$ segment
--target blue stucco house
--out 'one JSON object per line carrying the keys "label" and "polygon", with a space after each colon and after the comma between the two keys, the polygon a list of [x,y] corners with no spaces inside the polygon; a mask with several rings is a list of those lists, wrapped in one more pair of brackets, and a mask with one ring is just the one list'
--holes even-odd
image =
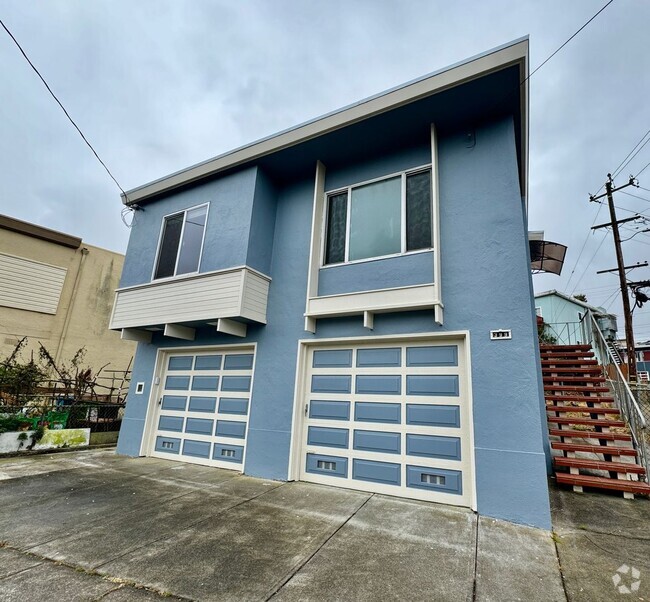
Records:
{"label": "blue stucco house", "polygon": [[127,192],[122,201],[136,211],[110,327],[139,342],[129,397],[118,443],[119,454],[152,456],[235,470],[263,478],[305,481],[467,507],[494,517],[550,529],[547,481],[548,453],[527,236],[528,39],[522,39]]}

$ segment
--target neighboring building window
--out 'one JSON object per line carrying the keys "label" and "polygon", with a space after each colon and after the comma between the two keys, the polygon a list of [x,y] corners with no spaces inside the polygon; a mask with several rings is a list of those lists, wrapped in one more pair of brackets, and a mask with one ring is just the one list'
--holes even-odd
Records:
{"label": "neighboring building window", "polygon": [[168,216],[164,218],[161,237],[155,271],[154,279],[169,277],[198,271],[203,243],[208,206],[204,205]]}
{"label": "neighboring building window", "polygon": [[539,317],[543,317],[542,314],[542,307],[537,306],[536,308],[535,306],[535,311],[537,316]]}
{"label": "neighboring building window", "polygon": [[368,183],[354,186],[328,195],[324,264],[334,264],[392,255],[431,248],[432,240],[431,171],[427,169],[414,172],[407,172]]}

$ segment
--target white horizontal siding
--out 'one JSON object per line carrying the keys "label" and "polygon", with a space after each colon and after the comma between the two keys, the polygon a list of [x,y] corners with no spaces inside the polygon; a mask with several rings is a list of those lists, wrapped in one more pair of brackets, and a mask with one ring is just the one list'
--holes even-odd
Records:
{"label": "white horizontal siding", "polygon": [[56,314],[67,271],[66,268],[50,265],[20,257],[0,253],[0,306],[8,307],[48,314]]}
{"label": "white horizontal siding", "polygon": [[[115,329],[144,327],[165,324],[201,321],[211,321],[220,318],[246,317],[262,323],[266,323],[266,298],[268,294],[268,281],[244,268],[215,273],[206,274],[184,279],[153,283],[117,291],[114,310],[110,328]],[[250,308],[243,312],[248,282],[253,296],[249,302]],[[266,284],[266,291],[259,285],[259,281]]]}
{"label": "white horizontal siding", "polygon": [[241,316],[262,323],[266,323],[266,316],[269,285],[269,281],[252,272],[248,271],[245,277],[245,282]]}

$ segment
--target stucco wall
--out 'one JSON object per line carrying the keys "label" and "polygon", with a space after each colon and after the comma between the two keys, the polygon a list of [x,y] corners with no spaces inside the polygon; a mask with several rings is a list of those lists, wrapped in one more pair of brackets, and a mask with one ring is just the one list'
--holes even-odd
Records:
{"label": "stucco wall", "polygon": [[[96,369],[108,363],[107,369],[125,370],[136,349],[134,343],[120,340],[120,334],[107,330],[115,291],[119,281],[124,259],[123,255],[82,243],[78,250],[3,229],[0,236],[0,252],[66,268],[67,272],[58,307],[55,315],[4,307],[0,307],[0,357],[5,357],[14,349],[16,342],[24,336],[28,336],[28,344],[23,353],[26,360],[33,350],[37,354],[39,340],[56,358],[68,362],[80,347],[86,346],[87,351],[84,363]],[[89,252],[81,253],[85,247]]]}
{"label": "stucco wall", "polygon": [[[541,386],[526,232],[516,160],[513,120],[508,119],[475,127],[475,146],[467,148],[465,131],[441,136],[439,146],[442,296],[445,307],[444,328],[434,324],[432,312],[411,312],[375,315],[373,335],[466,330],[470,331],[478,512],[483,514],[545,528],[550,528]],[[277,207],[273,245],[267,326],[249,325],[247,340],[258,344],[247,444],[246,474],[277,479],[287,479],[294,396],[296,360],[299,339],[368,336],[360,317],[319,320],[315,336],[303,331],[314,183],[313,176],[305,177],[277,188]],[[139,454],[157,348],[207,344],[218,345],[244,342],[200,328],[193,343],[174,341],[155,335],[152,343],[139,345],[133,381],[145,381],[145,394],[130,397],[118,444],[118,452],[131,455]],[[361,162],[359,171],[345,174],[348,181],[362,181],[390,167],[380,162],[375,165]],[[511,328],[513,340],[490,342],[490,329]],[[421,150],[404,151],[411,167]],[[160,206],[178,206],[178,197],[159,202]],[[152,205],[156,214],[169,211]],[[144,274],[131,274],[130,279],[143,278]],[[328,180],[328,189],[337,186]]]}

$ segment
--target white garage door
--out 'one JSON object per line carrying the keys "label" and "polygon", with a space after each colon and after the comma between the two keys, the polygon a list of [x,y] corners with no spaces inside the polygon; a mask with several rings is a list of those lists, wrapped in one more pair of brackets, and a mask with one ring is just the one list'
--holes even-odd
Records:
{"label": "white garage door", "polygon": [[232,469],[243,470],[254,360],[254,350],[249,349],[237,351],[218,350],[196,353],[171,353],[163,356],[164,368],[160,382],[161,391],[155,411],[152,442],[150,452],[152,456]]}
{"label": "white garage door", "polygon": [[442,343],[377,343],[312,347],[308,350],[304,397],[304,422],[301,435],[300,474],[301,480],[399,496],[471,507],[473,496],[471,414],[463,340]]}

